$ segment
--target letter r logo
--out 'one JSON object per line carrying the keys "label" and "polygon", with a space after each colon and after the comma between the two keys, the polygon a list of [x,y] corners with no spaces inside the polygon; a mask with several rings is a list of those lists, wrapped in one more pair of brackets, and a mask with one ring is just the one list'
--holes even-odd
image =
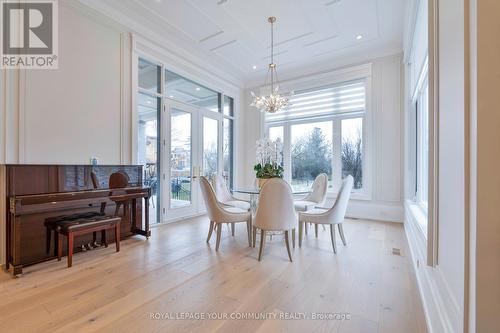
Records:
{"label": "letter r logo", "polygon": [[2,54],[53,54],[53,11],[52,9],[53,3],[49,2],[2,2],[2,9]]}

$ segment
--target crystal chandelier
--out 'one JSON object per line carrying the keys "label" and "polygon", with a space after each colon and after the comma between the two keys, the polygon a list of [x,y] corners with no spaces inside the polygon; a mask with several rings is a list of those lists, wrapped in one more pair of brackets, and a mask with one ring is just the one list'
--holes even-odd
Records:
{"label": "crystal chandelier", "polygon": [[[278,80],[276,66],[274,62],[274,24],[276,21],[276,17],[269,17],[268,21],[271,25],[271,62],[268,66],[268,71],[265,82],[264,86],[268,85],[267,84],[267,78],[270,77],[270,91],[269,95],[257,96],[252,90],[251,94],[253,98],[253,101],[251,105],[257,108],[262,112],[266,112],[273,113],[287,109],[290,105],[289,96],[280,95],[279,92]],[[292,92],[290,95],[294,93]]]}

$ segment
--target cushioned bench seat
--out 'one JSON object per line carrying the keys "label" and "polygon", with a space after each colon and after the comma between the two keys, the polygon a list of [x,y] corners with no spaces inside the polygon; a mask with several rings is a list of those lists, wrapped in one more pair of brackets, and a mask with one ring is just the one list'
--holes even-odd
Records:
{"label": "cushioned bench seat", "polygon": [[57,256],[60,261],[62,257],[62,235],[67,236],[68,262],[68,267],[72,267],[72,262],[74,239],[75,236],[91,233],[96,233],[97,231],[101,231],[101,242],[107,247],[106,229],[114,229],[115,233],[116,247],[116,252],[119,252],[120,248],[119,244],[120,240],[120,226],[121,218],[115,216],[98,215],[84,218],[82,217],[75,219],[60,219],[56,222],[54,222],[53,229],[57,234],[58,245],[57,246]]}

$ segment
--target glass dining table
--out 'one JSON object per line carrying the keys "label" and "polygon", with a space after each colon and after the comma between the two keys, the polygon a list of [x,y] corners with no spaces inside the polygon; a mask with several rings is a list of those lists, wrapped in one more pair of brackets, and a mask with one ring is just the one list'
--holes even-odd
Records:
{"label": "glass dining table", "polygon": [[[257,208],[259,195],[261,190],[259,187],[236,187],[231,190],[232,194],[233,193],[245,194],[250,195],[250,202],[251,206],[252,214],[255,214]],[[305,195],[309,193],[311,192],[308,190],[293,190],[292,188],[292,193],[295,195]]]}
{"label": "glass dining table", "polygon": [[[231,190],[232,194],[233,193],[245,194],[250,195],[250,202],[252,215],[255,215],[257,209],[258,201],[261,189],[258,187],[236,187]],[[292,194],[297,195],[305,195],[311,192],[307,190],[292,190]],[[284,233],[280,231],[274,231],[272,232],[268,232],[269,236],[272,241],[272,235],[280,235]],[[260,230],[256,232],[260,234]]]}

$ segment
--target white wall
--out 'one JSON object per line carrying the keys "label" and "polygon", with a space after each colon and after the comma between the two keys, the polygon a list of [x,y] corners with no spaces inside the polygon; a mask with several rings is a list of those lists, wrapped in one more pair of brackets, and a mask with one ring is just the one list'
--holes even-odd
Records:
{"label": "white wall", "polygon": [[95,18],[65,2],[59,2],[59,69],[51,70],[7,71],[6,100],[6,129],[1,131],[5,140],[2,146],[6,153],[1,155],[3,163],[48,163],[67,164],[72,163],[87,164],[92,156],[97,156],[102,164],[119,164],[122,160],[122,153],[123,93],[131,93],[121,89],[126,72],[130,70],[130,63],[125,64],[123,54],[126,50],[121,31],[107,24],[105,20]]}
{"label": "white wall", "polygon": [[[369,111],[371,119],[370,134],[367,140],[369,147],[369,172],[371,173],[370,200],[351,200],[348,211],[348,215],[353,217],[401,222],[403,218],[402,210],[402,186],[403,182],[402,155],[403,150],[402,141],[402,88],[403,81],[401,68],[402,64],[402,55],[397,55],[371,60],[372,70],[371,82],[372,87]],[[255,159],[255,141],[263,135],[263,115],[257,110],[250,106],[251,100],[250,90],[257,92],[260,88],[246,89],[246,109],[244,113],[244,142],[242,146],[246,153],[244,161],[244,176],[243,180],[246,185],[251,185],[255,177],[253,170]],[[331,72],[332,80],[340,70],[345,71],[360,64],[353,64],[341,69],[333,68],[328,72],[292,79],[281,82],[281,86],[293,86],[293,82],[304,81],[314,81],[319,75],[323,78]]]}
{"label": "white wall", "polygon": [[121,160],[121,81],[122,75],[121,52],[121,32],[88,17],[60,2],[59,17],[59,70],[49,70],[27,71],[23,76],[25,88],[24,106],[21,110],[22,121],[20,125],[20,163],[48,163],[63,164],[70,163],[87,164],[92,156],[97,157],[102,164],[119,164]]}
{"label": "white wall", "polygon": [[[439,80],[439,127],[439,159],[438,182],[439,190],[437,258],[437,265],[433,267],[426,265],[427,245],[427,236],[418,226],[417,219],[421,218],[409,200],[405,206],[405,227],[409,241],[418,282],[430,332],[458,332],[463,331],[464,298],[465,208],[465,162],[464,149],[465,135],[464,131],[465,107],[464,14],[464,0],[439,0],[439,66],[438,70]],[[413,41],[414,45],[410,45],[406,50],[409,54],[407,59],[413,59],[410,50],[420,50],[428,48],[418,44],[426,41],[420,37],[412,38],[411,33],[418,35],[422,33],[421,24],[427,20],[421,10],[427,7],[424,0],[416,2],[415,9],[421,12],[416,15],[417,19],[407,38]],[[412,68],[413,62],[409,60],[407,68],[406,97],[409,102],[414,86],[413,76],[416,71]],[[405,181],[411,184],[411,173]],[[406,114],[411,111],[407,107]]]}

